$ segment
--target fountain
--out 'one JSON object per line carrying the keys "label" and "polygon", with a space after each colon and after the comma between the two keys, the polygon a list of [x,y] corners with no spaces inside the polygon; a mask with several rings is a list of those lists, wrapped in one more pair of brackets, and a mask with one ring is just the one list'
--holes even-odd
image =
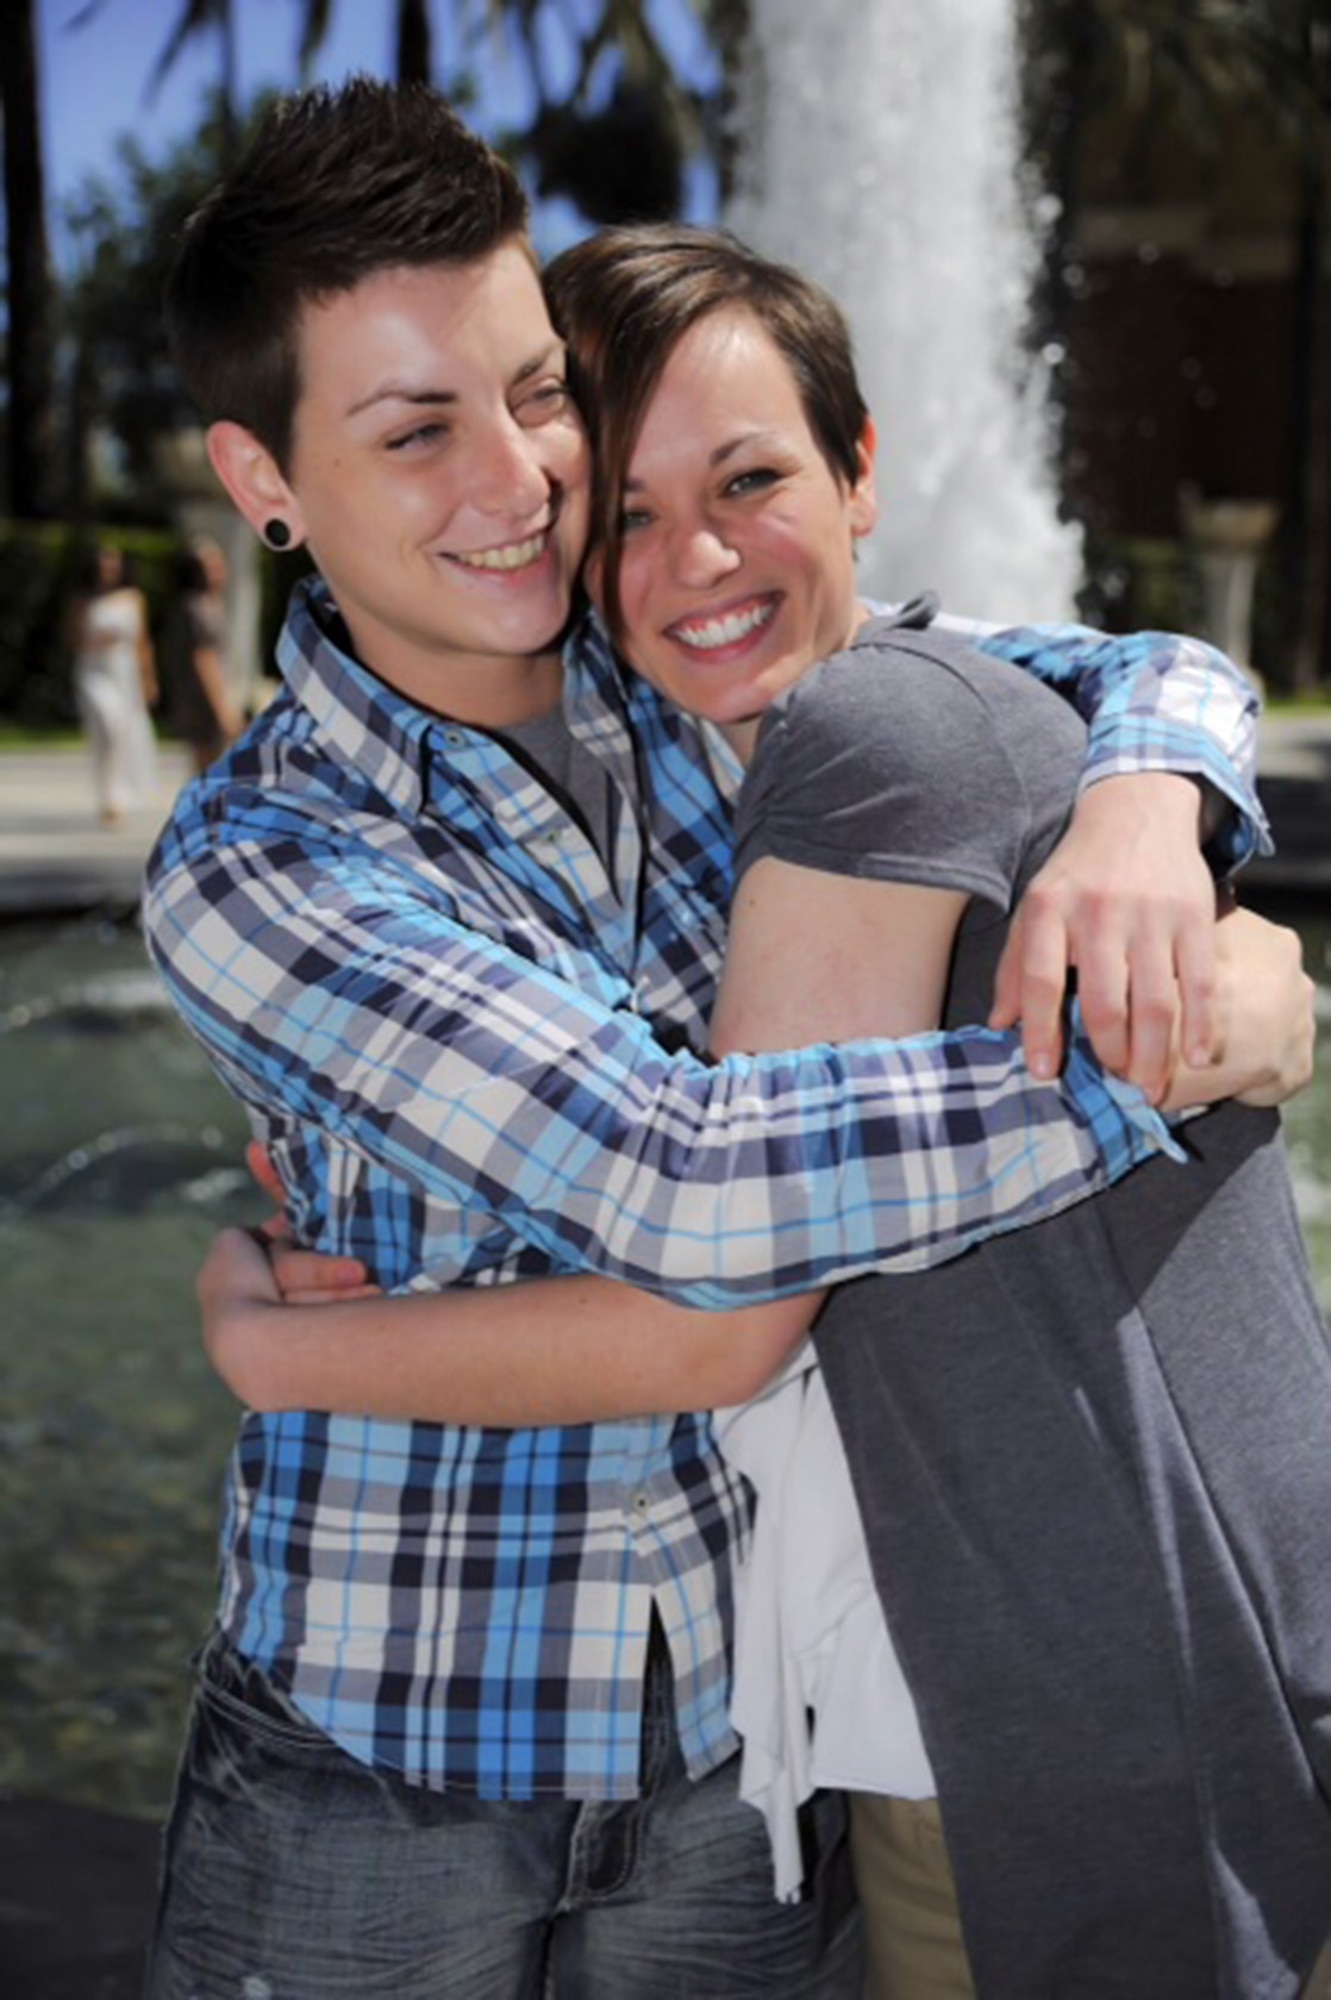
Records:
{"label": "fountain", "polygon": [[1080,576],[1080,533],[1058,519],[1050,467],[1042,365],[1022,358],[1021,337],[1038,249],[1018,170],[1015,0],[839,0],[813,9],[805,0],[764,0],[756,6],[738,82],[738,185],[725,219],[742,237],[820,279],[848,311],[865,389],[878,424],[881,521],[863,556],[865,589],[890,598],[935,588],[949,608],[1003,621],[1070,616]]}

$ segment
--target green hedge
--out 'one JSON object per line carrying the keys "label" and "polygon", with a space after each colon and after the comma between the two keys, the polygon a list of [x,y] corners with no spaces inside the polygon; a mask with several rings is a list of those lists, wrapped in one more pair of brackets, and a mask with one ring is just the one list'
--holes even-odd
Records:
{"label": "green hedge", "polygon": [[124,550],[133,580],[146,594],[153,631],[158,631],[173,591],[183,544],[175,531],[113,527],[104,529],[0,521],[0,715],[29,727],[64,728],[77,721],[70,654],[64,638],[65,611],[76,593],[84,556],[91,547],[104,542]]}
{"label": "green hedge", "polygon": [[1103,538],[1087,535],[1085,551],[1085,580],[1077,601],[1080,617],[1100,629],[1118,633],[1145,630],[1194,632],[1200,629],[1202,610],[1200,581],[1186,545],[1180,540],[1133,538]]}

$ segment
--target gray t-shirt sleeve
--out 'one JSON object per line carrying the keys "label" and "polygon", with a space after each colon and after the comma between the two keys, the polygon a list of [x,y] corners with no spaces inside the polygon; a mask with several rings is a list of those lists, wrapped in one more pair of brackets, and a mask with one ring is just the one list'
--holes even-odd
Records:
{"label": "gray t-shirt sleeve", "polygon": [[1071,805],[1085,732],[1067,706],[1020,671],[943,636],[892,633],[865,639],[814,669],[768,713],[741,795],[737,820],[737,879],[764,854],[829,873],[960,890],[1006,913],[1055,840]]}

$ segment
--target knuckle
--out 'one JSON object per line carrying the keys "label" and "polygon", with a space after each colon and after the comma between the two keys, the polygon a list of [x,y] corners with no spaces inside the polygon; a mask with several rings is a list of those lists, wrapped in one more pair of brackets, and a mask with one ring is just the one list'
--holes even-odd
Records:
{"label": "knuckle", "polygon": [[1113,1031],[1122,1027],[1127,1017],[1126,1005],[1122,997],[1097,989],[1091,989],[1081,994],[1081,1007],[1083,1020],[1087,1028],[1093,1033],[1100,1031]]}
{"label": "knuckle", "polygon": [[1036,966],[1027,969],[1023,984],[1023,989],[1028,1002],[1034,1002],[1045,1008],[1053,1007],[1061,1001],[1064,983],[1063,979],[1047,968]]}
{"label": "knuckle", "polygon": [[1132,1008],[1134,1023],[1138,1026],[1163,1031],[1172,1024],[1176,1010],[1173,994],[1164,992],[1150,991],[1134,997]]}
{"label": "knuckle", "polygon": [[1034,924],[1041,925],[1058,919],[1064,906],[1065,896],[1058,884],[1042,877],[1037,877],[1026,890],[1021,907],[1024,922],[1028,925]]}

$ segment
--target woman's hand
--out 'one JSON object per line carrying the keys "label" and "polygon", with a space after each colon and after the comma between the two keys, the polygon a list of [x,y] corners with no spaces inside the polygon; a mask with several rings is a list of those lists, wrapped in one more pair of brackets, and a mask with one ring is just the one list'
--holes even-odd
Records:
{"label": "woman's hand", "polygon": [[1015,914],[997,976],[989,1026],[1005,1029],[1020,1024],[1031,1073],[1051,1077],[1061,1064],[1063,1011],[1070,971],[1075,968],[1083,1025],[1104,1067],[1139,1085],[1153,1103],[1162,1099],[1177,1051],[1199,1072],[1209,1063],[1217,1041],[1215,889],[1200,846],[1203,793],[1188,777],[1162,773],[1106,778],[1083,793],[1064,838],[1028,888]]}
{"label": "woman's hand", "polygon": [[1315,985],[1303,970],[1301,942],[1297,933],[1238,908],[1231,908],[1217,924],[1217,1019],[1220,1025],[1217,1060],[1201,1069],[1179,1066],[1171,1082],[1164,1108],[1176,1109],[1231,1097],[1253,1106],[1276,1106],[1306,1087],[1313,1075],[1316,1032]]}
{"label": "woman's hand", "polygon": [[270,1336],[275,1318],[282,1314],[282,1296],[266,1246],[247,1230],[229,1227],[214,1238],[196,1280],[204,1349],[214,1370],[237,1398],[246,1402],[244,1383],[257,1344]]}
{"label": "woman's hand", "polygon": [[284,1314],[293,1306],[325,1305],[380,1296],[380,1288],[368,1282],[366,1267],[359,1260],[304,1251],[268,1234],[230,1227],[214,1238],[197,1279],[203,1344],[210,1363],[227,1387],[242,1401],[253,1402],[271,1343],[284,1339]]}
{"label": "woman's hand", "polygon": [[268,1151],[259,1141],[253,1141],[246,1147],[246,1166],[258,1186],[275,1204],[275,1210],[252,1234],[266,1248],[282,1303],[317,1304],[379,1295],[379,1288],[369,1282],[367,1267],[359,1259],[298,1249],[289,1242],[290,1226],[284,1211],[286,1192]]}
{"label": "woman's hand", "polygon": [[298,1249],[282,1238],[272,1238],[262,1246],[268,1259],[272,1278],[282,1305],[320,1305],[381,1296],[381,1288],[369,1281],[367,1267],[359,1259]]}

